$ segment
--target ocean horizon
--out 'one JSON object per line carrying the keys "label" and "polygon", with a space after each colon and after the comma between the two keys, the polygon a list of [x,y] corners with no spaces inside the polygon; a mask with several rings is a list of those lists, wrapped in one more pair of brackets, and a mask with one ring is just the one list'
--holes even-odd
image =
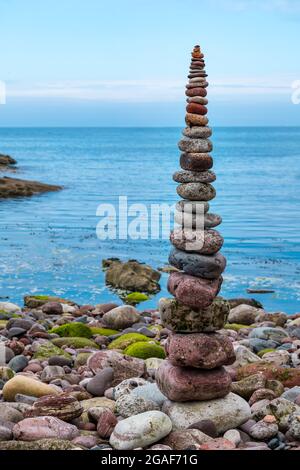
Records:
{"label": "ocean horizon", "polygon": [[[172,175],[178,168],[180,150],[176,147],[183,127],[46,127],[0,128],[0,153],[7,153],[18,161],[16,173],[5,172],[1,175],[30,179],[64,186],[63,191],[26,198],[0,201],[0,297],[22,305],[24,294],[54,294],[82,303],[94,304],[119,299],[105,284],[101,264],[102,258],[117,257],[125,260],[133,258],[157,268],[167,264],[170,247],[168,240],[99,240],[96,234],[98,205],[104,202],[116,204],[120,195],[128,197],[129,204],[140,202],[149,206],[155,203],[175,203],[179,198],[176,193],[176,183],[172,181]],[[225,298],[242,297],[255,298],[261,302],[267,311],[281,311],[295,313],[300,311],[300,227],[298,210],[300,199],[300,127],[231,127],[213,127],[213,152],[217,197],[211,204],[211,211],[222,215],[223,223],[217,228],[226,240],[222,251],[228,262],[221,293]],[[162,273],[160,292],[138,308],[155,308],[159,299],[169,295],[166,288],[168,274]],[[248,288],[272,290],[271,294],[247,294]]]}

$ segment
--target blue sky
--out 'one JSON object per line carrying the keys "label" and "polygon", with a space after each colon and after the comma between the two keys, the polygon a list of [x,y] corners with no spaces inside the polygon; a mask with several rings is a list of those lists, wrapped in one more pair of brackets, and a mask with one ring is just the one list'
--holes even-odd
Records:
{"label": "blue sky", "polygon": [[299,55],[300,33],[300,0],[114,0],[110,2],[96,0],[0,0],[1,36],[0,80],[6,84],[6,105],[0,105],[0,126],[136,126],[181,126],[184,122],[184,90],[190,57],[190,51],[194,44],[200,43],[205,54],[210,85],[209,92],[209,116],[212,125],[300,125],[300,106],[292,103],[292,84],[300,79]]}

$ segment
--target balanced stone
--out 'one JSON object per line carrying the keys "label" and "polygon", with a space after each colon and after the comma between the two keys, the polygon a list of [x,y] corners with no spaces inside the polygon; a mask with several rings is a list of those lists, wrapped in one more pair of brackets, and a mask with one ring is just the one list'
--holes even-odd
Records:
{"label": "balanced stone", "polygon": [[189,125],[194,126],[192,125],[201,126],[205,126],[207,125],[209,121],[207,117],[196,114],[191,113],[187,113],[186,116],[185,121],[186,119],[186,124]]}
{"label": "balanced stone", "polygon": [[182,169],[186,170],[195,171],[199,171],[199,172],[211,169],[213,166],[213,159],[209,154],[205,153],[182,153],[180,159],[180,165]]}
{"label": "balanced stone", "polygon": [[[186,214],[190,213],[191,214],[195,214],[200,215],[204,213],[207,213],[209,209],[209,203],[206,201],[195,201],[181,200],[177,202],[175,207],[177,212],[183,212]],[[188,172],[181,172],[184,173],[190,173]]]}
{"label": "balanced stone", "polygon": [[169,335],[165,348],[168,355],[168,359],[173,366],[192,367],[203,369],[211,369],[219,367],[223,365],[229,365],[235,362],[235,355],[232,343],[232,341],[226,336],[213,333],[210,334],[196,333],[191,335],[181,334],[173,334]]}
{"label": "balanced stone", "polygon": [[[224,240],[218,231],[210,229],[211,230],[197,231],[185,228],[184,230],[180,228],[171,232],[170,237],[171,242],[176,248],[180,250],[196,252],[202,254],[206,255],[210,255],[218,252],[221,248],[223,244]],[[193,214],[184,214],[184,217],[193,216]]]}
{"label": "balanced stone", "polygon": [[190,97],[197,96],[203,97],[207,96],[207,92],[205,88],[199,87],[197,88],[195,88],[187,89],[185,93],[187,97],[188,96]]}
{"label": "balanced stone", "polygon": [[208,111],[206,107],[200,104],[195,103],[191,103],[187,105],[186,110],[189,113],[193,113],[201,115],[206,115]]}
{"label": "balanced stone", "polygon": [[204,69],[203,70],[199,69],[191,69],[189,74],[188,77],[189,79],[198,78],[206,78],[207,76],[207,75]]}
{"label": "balanced stone", "polygon": [[180,303],[174,298],[170,299],[162,298],[159,302],[159,307],[161,319],[164,326],[172,331],[185,333],[206,332],[213,332],[222,329],[227,320],[230,309],[229,303],[223,299],[217,297],[207,309],[193,309]]}
{"label": "balanced stone", "polygon": [[169,256],[169,263],[173,266],[182,271],[193,276],[200,277],[206,279],[215,279],[219,277],[225,269],[226,265],[226,260],[224,256],[220,253],[215,254],[211,255],[204,255],[196,253],[187,253],[178,249],[174,248],[171,252]]}
{"label": "balanced stone", "polygon": [[179,183],[198,183],[196,182],[205,183],[210,183],[215,181],[216,180],[216,176],[214,172],[210,171],[196,172],[190,171],[186,171],[182,170],[184,171],[179,171],[175,172],[173,176],[173,180]]}
{"label": "balanced stone", "polygon": [[205,215],[205,229],[208,229],[216,227],[222,223],[222,217],[216,214],[210,213]]}
{"label": "balanced stone", "polygon": [[195,78],[191,78],[189,81],[189,84],[197,83],[199,82],[204,83],[207,81],[204,79],[202,79],[198,77],[193,77]]}
{"label": "balanced stone", "polygon": [[185,199],[192,200],[209,201],[213,199],[216,195],[216,191],[215,191],[214,187],[209,184],[205,183],[184,183],[177,186],[177,191],[178,195]]}
{"label": "balanced stone", "polygon": [[209,153],[212,149],[213,147],[211,141],[210,141],[206,139],[196,139],[184,138],[179,142],[178,146],[180,150],[184,152],[197,153]]}
{"label": "balanced stone", "polygon": [[206,308],[210,306],[214,299],[218,294],[220,290],[222,282],[222,276],[215,280],[211,280],[199,278],[178,272],[174,272],[169,276],[168,287],[169,292],[181,303],[192,308]]}
{"label": "balanced stone", "polygon": [[209,84],[208,83],[205,79],[198,78],[200,79],[196,82],[187,84],[186,86],[187,90],[189,90],[195,88],[207,88]]}
{"label": "balanced stone", "polygon": [[[203,139],[208,138],[212,135],[212,131],[211,128],[202,126],[200,127],[195,126],[191,128],[190,127],[186,127],[182,132],[184,136],[191,138],[198,138]],[[203,98],[199,97],[191,97],[193,98],[189,98],[189,100],[203,100]]]}
{"label": "balanced stone", "polygon": [[180,402],[193,401],[197,400],[201,401],[205,400],[209,400],[226,396],[230,391],[231,383],[231,379],[230,375],[223,367],[212,370],[200,370],[186,366],[186,368],[174,366],[167,360],[160,366],[156,374],[156,378],[157,384],[162,393],[167,396],[170,400]]}
{"label": "balanced stone", "polygon": [[[219,216],[215,216],[214,214],[196,214],[185,212],[176,211],[175,214],[174,219],[176,223],[181,226],[183,230],[187,230],[198,231],[208,230],[220,224],[221,222],[221,218],[218,219]],[[215,224],[216,225],[212,224],[211,217],[213,215],[216,217]],[[187,251],[198,251],[193,249],[194,250],[184,250]],[[200,235],[201,237],[201,232]]]}
{"label": "balanced stone", "polygon": [[208,102],[207,98],[199,97],[189,97],[191,98],[187,98],[187,102],[190,103],[196,103],[204,105],[207,105],[208,103]]}

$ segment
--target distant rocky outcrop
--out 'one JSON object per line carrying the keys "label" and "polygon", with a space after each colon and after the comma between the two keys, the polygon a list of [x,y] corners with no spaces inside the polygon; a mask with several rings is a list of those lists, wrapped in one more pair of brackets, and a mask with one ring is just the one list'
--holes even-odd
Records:
{"label": "distant rocky outcrop", "polygon": [[140,292],[155,293],[160,290],[159,282],[161,274],[148,265],[142,264],[135,260],[130,260],[126,262],[123,262],[116,258],[110,258],[102,261],[103,268],[106,269],[105,282],[115,288],[133,292]]}
{"label": "distant rocky outcrop", "polygon": [[54,191],[58,191],[62,189],[62,186],[51,185],[38,182],[19,179],[7,177],[2,177],[4,178],[0,178],[0,199],[12,198],[17,197],[25,197],[47,192]]}
{"label": "distant rocky outcrop", "polygon": [[8,155],[0,154],[0,171],[4,171],[12,169],[14,169],[14,165],[16,165],[16,160],[9,156]]}

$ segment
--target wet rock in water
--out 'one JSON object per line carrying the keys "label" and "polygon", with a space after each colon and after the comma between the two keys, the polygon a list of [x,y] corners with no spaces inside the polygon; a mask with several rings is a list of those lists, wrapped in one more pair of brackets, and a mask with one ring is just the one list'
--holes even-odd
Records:
{"label": "wet rock in water", "polygon": [[162,393],[168,397],[171,401],[178,402],[193,401],[197,400],[202,401],[223,397],[230,392],[231,378],[224,368],[218,368],[211,370],[201,370],[190,367],[177,367],[172,365],[169,361],[165,361],[160,367],[156,373],[156,378],[157,384]]}
{"label": "wet rock in water", "polygon": [[128,395],[124,395],[117,399],[116,404],[116,410],[117,414],[125,418],[142,413],[148,411],[159,410],[159,406],[155,402],[130,394]]}
{"label": "wet rock in water", "polygon": [[105,391],[110,387],[113,381],[114,375],[114,371],[112,367],[107,367],[97,373],[88,383],[86,387],[87,391],[93,395],[96,396],[103,396]]}
{"label": "wet rock in water", "polygon": [[83,411],[83,409],[79,401],[73,397],[66,393],[58,395],[53,395],[42,397],[35,401],[30,409],[25,412],[25,417],[52,416],[60,419],[64,421],[71,421],[81,415]]}
{"label": "wet rock in water", "polygon": [[28,418],[25,419],[16,424],[13,429],[14,438],[18,440],[31,441],[41,439],[57,438],[64,440],[71,440],[79,435],[79,431],[76,426],[67,423],[57,418],[48,416],[43,416],[45,417]]}
{"label": "wet rock in water", "polygon": [[195,333],[195,334],[186,335],[182,334],[173,334],[169,335],[165,346],[169,361],[175,366],[192,367],[203,369],[213,369],[225,365],[229,365],[233,363],[235,359],[234,348],[233,350],[232,342],[225,336],[212,333],[210,334]]}
{"label": "wet rock in water", "polygon": [[217,279],[221,275],[224,270],[226,266],[226,260],[220,252],[209,256],[196,253],[188,253],[174,248],[171,252],[169,258],[169,263],[178,269],[183,270],[187,274],[197,277],[208,279]]}
{"label": "wet rock in water", "polygon": [[218,433],[223,433],[229,429],[233,429],[238,427],[245,422],[251,417],[251,411],[247,402],[242,398],[230,392],[226,397],[213,400],[198,402],[176,403],[169,401],[164,403],[163,410],[170,418],[173,424],[173,429],[184,429],[189,427],[193,424],[204,419],[208,419],[214,422]]}
{"label": "wet rock in water", "polygon": [[103,260],[103,267],[106,269],[105,274],[105,279],[106,283],[116,288],[117,288],[134,292],[140,292],[155,293],[160,290],[159,282],[161,275],[160,273],[149,266],[134,260],[131,260],[127,262],[122,262],[118,259],[109,259],[107,260]]}
{"label": "wet rock in water", "polygon": [[223,298],[216,298],[208,308],[204,309],[192,309],[181,304],[174,299],[168,299],[162,298],[159,302],[160,313],[162,322],[164,326],[172,331],[186,333],[209,332],[213,332],[222,328],[226,322],[229,311],[229,304]]}
{"label": "wet rock in water", "polygon": [[14,401],[16,393],[20,393],[26,395],[37,397],[41,397],[41,396],[57,394],[58,392],[55,388],[48,385],[35,379],[20,375],[17,375],[4,384],[3,391],[3,396],[6,401]]}
{"label": "wet rock in water", "polygon": [[69,300],[57,297],[50,296],[46,295],[28,295],[24,297],[24,306],[33,309],[37,309],[50,302],[60,303],[64,305],[74,306],[77,305],[73,302]]}
{"label": "wet rock in water", "polygon": [[128,305],[124,305],[113,309],[103,315],[103,321],[107,327],[118,330],[122,330],[131,326],[136,323],[140,321],[140,315],[136,308]]}
{"label": "wet rock in water", "polygon": [[26,197],[31,196],[42,193],[61,190],[64,189],[60,186],[46,184],[34,181],[30,181],[8,177],[4,177],[0,179],[0,198],[5,198]]}
{"label": "wet rock in water", "polygon": [[131,450],[139,447],[144,448],[159,441],[171,432],[172,428],[172,424],[170,418],[165,414],[159,411],[149,411],[125,419],[119,422],[116,426],[110,438],[110,444],[114,449],[121,450]]}
{"label": "wet rock in water", "polygon": [[125,379],[129,379],[133,377],[140,377],[144,375],[146,371],[145,366],[145,362],[142,360],[137,358],[131,357],[121,354],[116,351],[112,350],[106,351],[100,351],[95,353],[88,358],[87,365],[95,374],[100,371],[107,367],[111,367],[114,371],[114,378],[111,386],[116,386]]}
{"label": "wet rock in water", "polygon": [[0,171],[8,170],[10,169],[14,169],[14,167],[17,163],[17,161],[13,158],[8,155],[0,154]]}

